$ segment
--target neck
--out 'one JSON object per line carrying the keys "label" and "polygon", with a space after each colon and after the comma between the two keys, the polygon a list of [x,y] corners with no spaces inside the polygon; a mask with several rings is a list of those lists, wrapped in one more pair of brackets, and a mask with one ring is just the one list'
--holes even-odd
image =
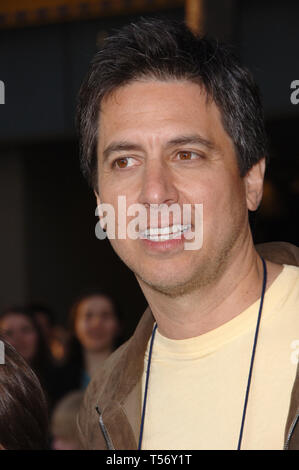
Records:
{"label": "neck", "polygon": [[84,350],[84,359],[85,369],[90,378],[91,377],[92,377],[97,369],[107,357],[111,354],[112,350],[109,348],[99,352],[95,351],[90,351]]}
{"label": "neck", "polygon": [[[207,285],[183,296],[175,297],[170,297],[160,293],[142,282],[140,284],[146,298],[157,323],[159,332],[164,336],[173,339],[185,339],[202,335],[220,326],[235,317],[260,298],[261,294],[263,278],[263,268],[262,261],[252,244],[246,250],[242,250],[231,258],[221,276]],[[266,261],[268,271],[266,290],[270,286],[281,271],[283,266]]]}

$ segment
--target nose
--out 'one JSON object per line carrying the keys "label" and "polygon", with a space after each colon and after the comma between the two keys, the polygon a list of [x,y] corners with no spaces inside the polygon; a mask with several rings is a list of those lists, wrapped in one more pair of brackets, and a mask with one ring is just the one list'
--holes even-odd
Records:
{"label": "nose", "polygon": [[93,317],[91,324],[92,328],[97,328],[102,326],[102,319],[100,315],[97,315]]}
{"label": "nose", "polygon": [[138,202],[149,208],[152,204],[165,204],[170,205],[178,202],[178,193],[173,180],[173,176],[166,163],[165,163],[157,159],[150,161],[148,161],[144,169],[140,194]]}

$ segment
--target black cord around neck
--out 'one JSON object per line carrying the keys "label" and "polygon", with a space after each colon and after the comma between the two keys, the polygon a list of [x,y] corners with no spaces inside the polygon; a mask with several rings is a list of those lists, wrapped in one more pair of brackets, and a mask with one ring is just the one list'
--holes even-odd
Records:
{"label": "black cord around neck", "polygon": [[[261,257],[263,265],[263,278],[261,296],[258,315],[251,358],[249,371],[246,390],[244,403],[241,424],[238,442],[237,450],[241,449],[242,440],[247,408],[249,394],[251,382],[254,361],[259,330],[262,311],[267,281],[267,270],[265,260]],[[151,362],[154,339],[157,328],[157,322],[154,327],[152,332],[149,352],[149,356],[147,369],[142,413],[140,431],[138,447],[138,450],[141,450],[144,426],[146,406],[148,391],[148,386],[150,371]]]}

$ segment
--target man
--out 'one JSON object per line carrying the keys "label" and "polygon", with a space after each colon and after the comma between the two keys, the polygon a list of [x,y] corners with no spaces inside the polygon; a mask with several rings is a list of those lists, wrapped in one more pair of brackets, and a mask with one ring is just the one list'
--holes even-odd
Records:
{"label": "man", "polygon": [[[118,216],[118,197],[125,196],[127,205],[140,204],[151,217],[151,209],[164,205],[193,206],[189,225],[174,215],[167,223],[150,221],[137,239],[130,237],[109,237],[114,250],[135,274],[149,305],[130,340],[120,347],[106,362],[88,388],[78,419],[78,425],[84,447],[90,449],[276,449],[299,447],[298,405],[299,389],[297,370],[299,279],[298,261],[298,249],[288,244],[265,244],[259,249],[267,258],[265,265],[254,246],[248,220],[248,210],[255,211],[261,202],[267,152],[262,110],[257,89],[248,71],[241,66],[227,48],[207,39],[195,37],[182,23],[142,19],[136,24],[131,24],[109,39],[95,57],[80,93],[78,120],[82,147],[82,168],[94,189],[99,204],[111,204]],[[195,249],[188,249],[187,233],[202,230],[202,244]],[[196,205],[201,205],[203,212],[202,226],[195,225]],[[132,215],[126,215],[126,225],[132,220]]]}

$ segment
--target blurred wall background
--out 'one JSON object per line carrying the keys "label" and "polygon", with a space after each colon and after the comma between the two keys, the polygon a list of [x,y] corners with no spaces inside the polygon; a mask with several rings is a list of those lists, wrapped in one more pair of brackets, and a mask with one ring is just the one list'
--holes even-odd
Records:
{"label": "blurred wall background", "polygon": [[298,29],[299,3],[291,0],[268,2],[264,0],[148,1],[102,1],[80,2],[73,0],[56,2],[22,0],[0,8],[0,79],[5,84],[5,104],[0,106],[0,209],[1,219],[0,242],[0,310],[11,304],[34,301],[46,303],[55,311],[57,322],[64,322],[71,303],[81,289],[90,286],[105,286],[113,288],[122,305],[126,320],[126,337],[131,333],[146,304],[135,278],[114,253],[107,241],[98,241],[94,234],[96,200],[79,172],[78,147],[74,126],[74,114],[77,92],[90,60],[105,37],[115,29],[142,16],[170,17],[194,22],[208,34],[232,43],[242,60],[252,71],[262,90],[272,161],[267,173],[263,203],[253,222],[255,241],[283,240],[298,244],[299,150],[298,140],[299,106],[290,103],[291,82],[299,78],[299,33]]}

